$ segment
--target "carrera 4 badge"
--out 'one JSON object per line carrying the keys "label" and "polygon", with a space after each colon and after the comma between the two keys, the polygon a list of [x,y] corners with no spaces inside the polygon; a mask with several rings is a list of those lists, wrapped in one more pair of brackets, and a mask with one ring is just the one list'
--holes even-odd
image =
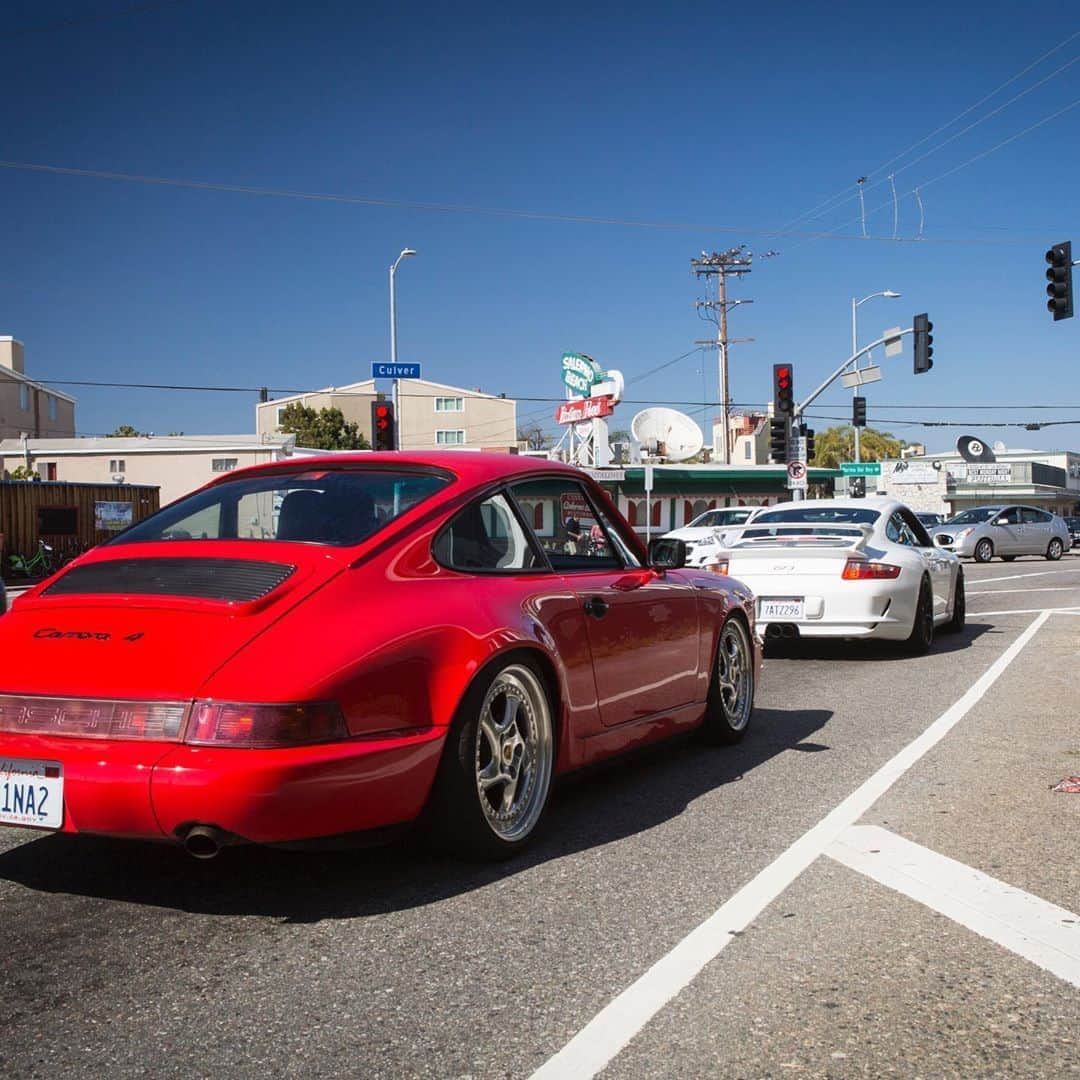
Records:
{"label": "carrera 4 badge", "polygon": [[[108,632],[81,630],[64,630],[56,628],[42,628],[35,631],[33,635],[34,639],[49,639],[109,641],[115,636]],[[145,635],[142,631],[125,634],[120,640],[127,641],[137,641]]]}

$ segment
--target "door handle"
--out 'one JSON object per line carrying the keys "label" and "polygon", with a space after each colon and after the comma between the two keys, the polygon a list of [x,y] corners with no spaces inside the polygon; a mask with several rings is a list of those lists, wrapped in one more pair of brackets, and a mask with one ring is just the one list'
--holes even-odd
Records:
{"label": "door handle", "polygon": [[587,598],[584,604],[584,609],[587,614],[598,619],[603,617],[606,613],[609,606],[607,602],[598,596],[592,596]]}

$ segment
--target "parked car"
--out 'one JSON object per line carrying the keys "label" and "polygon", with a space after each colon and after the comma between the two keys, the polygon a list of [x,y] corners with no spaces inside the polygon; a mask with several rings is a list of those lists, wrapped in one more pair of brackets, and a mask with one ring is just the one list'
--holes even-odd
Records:
{"label": "parked car", "polygon": [[915,511],[915,515],[924,526],[928,529],[938,526],[945,523],[946,519],[945,515],[939,513],[920,511]]}
{"label": "parked car", "polygon": [[723,541],[725,527],[743,524],[752,514],[754,507],[732,507],[708,510],[694,519],[687,525],[664,534],[666,537],[681,539],[686,543],[687,555],[687,565],[700,566],[713,554]]}
{"label": "parked car", "polygon": [[[228,473],[82,556],[81,560],[28,592],[0,624],[0,759],[5,765],[0,824],[170,841],[203,858],[235,842],[292,843],[420,822],[439,844],[470,856],[503,858],[528,843],[543,817],[554,776],[695,727],[713,742],[736,743],[748,728],[761,661],[751,594],[738,582],[684,567],[685,544],[657,538],[647,551],[600,487],[571,466],[518,456],[446,453],[362,453],[281,462]],[[599,525],[603,542],[575,551],[562,524],[570,516]]]}
{"label": "parked car", "polygon": [[990,505],[965,510],[932,531],[935,545],[965,557],[971,557],[983,564],[998,555],[1005,561],[1011,561],[1019,555],[1040,555],[1055,561],[1071,546],[1072,540],[1068,527],[1062,518],[1041,509],[1023,505]]}
{"label": "parked car", "polygon": [[1071,539],[1071,547],[1080,547],[1080,517],[1073,516],[1069,516],[1063,518],[1069,530]]}
{"label": "parked car", "polygon": [[925,652],[931,645],[936,628],[956,632],[964,627],[966,609],[963,572],[958,557],[935,545],[913,512],[905,505],[887,497],[789,502],[758,509],[742,529],[740,538],[711,561],[708,568],[746,583],[755,594],[758,626],[767,639],[802,636],[882,639],[901,642],[913,653]]}

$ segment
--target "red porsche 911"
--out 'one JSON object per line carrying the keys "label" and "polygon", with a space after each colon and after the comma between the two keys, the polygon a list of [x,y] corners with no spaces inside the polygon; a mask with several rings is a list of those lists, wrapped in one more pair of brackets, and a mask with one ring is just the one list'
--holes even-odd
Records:
{"label": "red porsche 911", "polygon": [[289,844],[379,830],[418,821],[441,846],[472,856],[502,858],[526,844],[542,819],[554,776],[696,726],[713,742],[736,742],[748,728],[761,661],[750,592],[729,578],[686,568],[683,542],[663,538],[646,550],[601,488],[575,467],[511,455],[446,453],[371,453],[291,460],[229,473],[94,549],[19,599],[0,624],[0,825],[171,841],[204,858],[237,843]]}

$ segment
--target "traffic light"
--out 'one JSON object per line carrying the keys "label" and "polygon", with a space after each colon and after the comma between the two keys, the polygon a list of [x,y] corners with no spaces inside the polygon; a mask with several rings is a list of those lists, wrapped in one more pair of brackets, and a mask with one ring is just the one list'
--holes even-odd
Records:
{"label": "traffic light", "polygon": [[787,417],[774,416],[770,422],[770,460],[775,463],[786,464],[788,459],[788,421]]}
{"label": "traffic light", "polygon": [[377,451],[387,451],[395,449],[395,428],[394,407],[392,403],[376,400],[371,403],[372,441],[373,449]]}
{"label": "traffic light", "polygon": [[813,460],[815,456],[815,431],[804,424],[801,427],[801,433],[805,440],[805,459],[808,463]]}
{"label": "traffic light", "polygon": [[1045,272],[1048,283],[1046,290],[1048,298],[1047,307],[1052,314],[1054,321],[1073,317],[1071,242],[1056,244],[1046,252],[1046,261],[1051,267]]}
{"label": "traffic light", "polygon": [[856,396],[853,399],[853,417],[852,422],[854,427],[866,427],[866,397]]}
{"label": "traffic light", "polygon": [[774,416],[790,417],[794,412],[793,366],[789,364],[773,364],[773,392]]}
{"label": "traffic light", "polygon": [[933,366],[932,330],[933,326],[925,312],[914,316],[913,327],[914,349],[914,374],[928,372]]}

